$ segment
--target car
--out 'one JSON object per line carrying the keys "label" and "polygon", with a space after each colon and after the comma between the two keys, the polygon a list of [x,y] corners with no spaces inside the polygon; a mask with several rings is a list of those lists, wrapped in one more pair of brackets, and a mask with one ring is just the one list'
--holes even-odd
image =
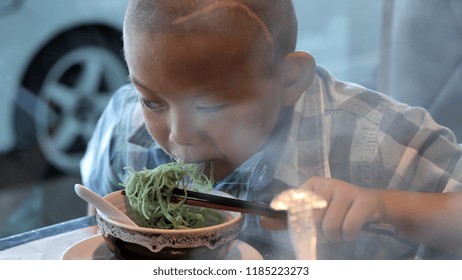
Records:
{"label": "car", "polygon": [[64,0],[2,0],[0,4],[0,35],[2,42],[0,46],[0,149],[0,155],[19,149],[27,149],[36,143],[47,162],[64,173],[79,174],[79,162],[98,118],[114,91],[126,82],[128,74],[122,52],[122,26],[127,0]]}

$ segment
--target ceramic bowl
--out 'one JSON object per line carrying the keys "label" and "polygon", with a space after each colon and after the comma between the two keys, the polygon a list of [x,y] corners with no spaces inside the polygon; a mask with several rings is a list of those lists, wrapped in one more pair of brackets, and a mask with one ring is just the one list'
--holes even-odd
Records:
{"label": "ceramic bowl", "polygon": [[[232,249],[243,226],[244,219],[241,213],[217,210],[225,218],[222,223],[201,228],[187,229],[161,229],[142,227],[136,227],[115,221],[107,217],[97,210],[96,220],[103,237],[110,249],[118,259],[222,259]],[[105,196],[106,199],[130,217],[137,223],[136,216],[133,210],[129,204],[128,199],[121,191],[116,191]],[[230,196],[222,192],[213,191],[213,194]]]}

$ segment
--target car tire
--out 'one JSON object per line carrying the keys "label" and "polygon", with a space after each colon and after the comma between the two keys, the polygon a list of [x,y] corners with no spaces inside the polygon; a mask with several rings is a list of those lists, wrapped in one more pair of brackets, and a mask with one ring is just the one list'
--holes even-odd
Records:
{"label": "car tire", "polygon": [[[35,140],[48,163],[65,174],[79,174],[79,163],[95,125],[111,96],[119,87],[126,83],[128,73],[122,53],[123,46],[120,32],[106,27],[96,26],[71,30],[60,35],[39,52],[24,78],[23,84],[31,94],[34,105],[34,110],[28,114],[32,118],[35,135]],[[19,130],[23,125],[16,124]],[[28,132],[18,132],[23,135]]]}

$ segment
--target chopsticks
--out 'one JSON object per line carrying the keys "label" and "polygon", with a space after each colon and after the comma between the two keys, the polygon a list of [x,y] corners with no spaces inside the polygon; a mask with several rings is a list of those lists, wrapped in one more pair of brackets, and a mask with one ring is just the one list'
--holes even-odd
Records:
{"label": "chopsticks", "polygon": [[[188,190],[186,190],[175,188],[177,189],[173,189],[171,201],[176,203],[183,200],[185,204],[193,206],[238,212],[281,219],[287,219],[287,210],[276,210],[272,208],[268,204],[258,201],[248,201],[232,198],[225,197]],[[362,229],[362,231],[390,236],[391,237],[397,237],[399,230],[388,224],[366,223]]]}
{"label": "chopsticks", "polygon": [[[287,210],[276,210],[272,208],[267,204],[260,201],[247,201],[234,198],[230,198],[216,195],[187,190],[176,188],[172,192],[171,201],[175,203],[182,201],[187,205],[236,212],[269,217],[286,220],[288,215]],[[393,225],[378,223],[366,223],[362,229],[362,231],[384,235],[399,239],[398,236],[399,230],[392,226]],[[125,194],[123,190],[122,194]]]}
{"label": "chopsticks", "polygon": [[186,191],[182,189],[174,188],[172,194],[172,202],[178,202],[184,200],[184,203],[188,205],[230,211],[269,217],[274,218],[287,219],[287,211],[283,210],[276,210],[271,208],[268,204],[257,201],[248,201],[232,198],[203,193],[187,190]]}

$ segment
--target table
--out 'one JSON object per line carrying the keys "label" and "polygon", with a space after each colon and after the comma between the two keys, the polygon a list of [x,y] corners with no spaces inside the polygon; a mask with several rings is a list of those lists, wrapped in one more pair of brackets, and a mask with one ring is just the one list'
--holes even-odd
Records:
{"label": "table", "polygon": [[61,223],[45,227],[27,232],[0,239],[0,260],[12,259],[17,260],[25,259],[30,260],[53,259],[59,259],[64,251],[75,243],[86,238],[97,234],[98,230],[94,216],[87,216]]}
{"label": "table", "polygon": [[[95,216],[86,216],[50,226],[0,239],[0,260],[55,260],[60,259],[65,250],[74,244],[84,239],[98,234],[99,229],[96,223]],[[260,240],[248,238],[240,235],[239,239],[249,244],[259,251],[263,258],[268,260],[281,259],[294,259],[293,252],[284,248],[274,246]]]}

